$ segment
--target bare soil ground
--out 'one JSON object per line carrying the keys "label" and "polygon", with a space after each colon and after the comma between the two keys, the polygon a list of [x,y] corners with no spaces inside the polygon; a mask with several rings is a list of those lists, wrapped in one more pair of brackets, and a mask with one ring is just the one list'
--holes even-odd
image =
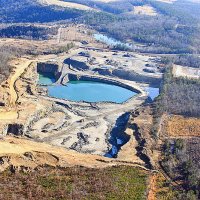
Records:
{"label": "bare soil ground", "polygon": [[174,65],[173,68],[173,75],[176,77],[181,77],[190,78],[199,79],[200,77],[200,70],[199,68],[185,67],[187,66]]}
{"label": "bare soil ground", "polygon": [[124,165],[134,166],[138,166],[142,169],[146,169],[145,168],[136,164],[132,162],[125,162],[115,159],[106,158],[101,156],[88,154],[82,154],[72,150],[67,150],[67,149],[43,143],[36,142],[29,140],[20,138],[16,138],[9,136],[5,136],[0,142],[0,155],[2,162],[0,166],[0,171],[3,171],[7,169],[12,166],[17,170],[32,170],[40,166],[49,165],[49,166],[58,167],[82,166],[93,168],[104,168],[109,166]]}
{"label": "bare soil ground", "polygon": [[149,182],[149,190],[147,198],[147,200],[156,200],[156,186],[157,176],[159,175],[155,174],[151,174],[153,175],[150,175]]}

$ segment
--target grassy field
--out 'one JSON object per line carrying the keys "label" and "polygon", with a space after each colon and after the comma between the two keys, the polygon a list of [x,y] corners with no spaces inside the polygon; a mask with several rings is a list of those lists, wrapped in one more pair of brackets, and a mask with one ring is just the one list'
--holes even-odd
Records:
{"label": "grassy field", "polygon": [[0,177],[1,181],[0,186],[0,198],[5,200],[14,198],[17,199],[37,199],[48,200],[52,199],[59,200],[73,199],[96,200],[100,199],[113,200],[124,200],[128,199],[135,200],[139,200],[146,199],[145,195],[148,175],[147,173],[138,169],[130,167],[122,167],[115,167],[103,169],[89,169],[81,167],[69,168],[65,169],[43,168],[34,172],[28,173],[16,172],[18,173],[12,173],[7,171],[1,174]]}

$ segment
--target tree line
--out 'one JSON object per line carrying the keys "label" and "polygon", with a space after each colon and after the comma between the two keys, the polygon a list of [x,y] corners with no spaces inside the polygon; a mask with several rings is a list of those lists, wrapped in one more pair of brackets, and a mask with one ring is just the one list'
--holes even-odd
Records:
{"label": "tree line", "polygon": [[172,69],[170,66],[164,76],[164,81],[159,98],[157,99],[156,106],[156,112],[158,113],[162,113],[166,112],[170,114],[174,114],[183,115],[187,117],[200,117],[200,108],[199,104],[200,100],[200,82],[199,80],[184,78],[179,78],[173,77],[172,73]]}

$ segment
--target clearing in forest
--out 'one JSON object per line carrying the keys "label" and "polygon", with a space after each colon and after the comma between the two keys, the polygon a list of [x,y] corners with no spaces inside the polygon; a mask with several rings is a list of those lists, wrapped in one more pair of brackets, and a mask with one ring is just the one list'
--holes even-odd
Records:
{"label": "clearing in forest", "polygon": [[174,65],[173,68],[173,75],[176,77],[183,77],[190,78],[199,79],[200,77],[200,68],[196,68],[184,66],[178,65]]}
{"label": "clearing in forest", "polygon": [[157,14],[156,10],[151,6],[149,5],[145,5],[141,6],[134,6],[134,11],[133,9],[134,14],[139,15],[143,15],[156,16]]}
{"label": "clearing in forest", "polygon": [[167,125],[167,131],[169,135],[169,136],[174,137],[181,137],[179,136],[186,137],[190,137],[194,136],[196,137],[200,136],[200,119],[196,118],[185,118],[181,116],[173,116],[168,120]]}

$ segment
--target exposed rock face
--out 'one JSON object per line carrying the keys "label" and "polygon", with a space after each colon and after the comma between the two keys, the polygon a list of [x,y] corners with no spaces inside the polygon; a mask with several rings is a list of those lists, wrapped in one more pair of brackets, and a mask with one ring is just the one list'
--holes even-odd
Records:
{"label": "exposed rock face", "polygon": [[85,62],[78,61],[71,58],[69,58],[65,60],[64,63],[70,65],[74,68],[78,70],[85,71],[83,70],[88,70],[89,68],[88,64],[87,66]]}
{"label": "exposed rock face", "polygon": [[135,88],[123,83],[118,81],[112,80],[111,79],[92,76],[72,74],[67,74],[63,79],[62,84],[67,84],[68,81],[78,81],[76,80],[83,81],[90,81],[99,82],[107,84],[111,84],[115,85],[128,89],[137,93],[140,93],[140,91],[136,89]]}
{"label": "exposed rock face", "polygon": [[79,152],[81,152],[83,146],[87,144],[89,144],[88,136],[89,138],[89,136],[81,132],[77,133],[77,135],[78,141],[72,144],[70,148],[71,149],[75,150]]}
{"label": "exposed rock face", "polygon": [[137,152],[137,156],[139,156],[141,160],[143,160],[145,162],[145,166],[149,168],[154,168],[155,166],[155,161],[157,158],[155,155],[157,155],[156,152],[156,142],[153,138],[151,134],[151,130],[153,122],[153,120],[152,111],[150,106],[146,106],[142,107],[132,113],[132,117],[130,121],[129,120],[129,125],[128,125],[133,131],[134,136],[137,142],[138,143],[136,148]]}
{"label": "exposed rock face", "polygon": [[97,68],[93,69],[94,72],[98,72],[98,74],[106,76],[108,75],[109,76],[114,76],[112,74],[112,70],[108,69],[102,69]]}
{"label": "exposed rock face", "polygon": [[8,127],[7,132],[8,134],[12,134],[18,136],[23,135],[24,126],[21,124],[9,124]]}
{"label": "exposed rock face", "polygon": [[0,101],[0,106],[4,107],[5,105],[5,103],[1,102]]}
{"label": "exposed rock face", "polygon": [[43,62],[39,62],[38,64],[37,62],[37,72],[40,73],[49,73],[54,75],[56,79],[56,80],[60,77],[61,73],[61,68],[58,64],[50,62],[45,62],[47,63]]}
{"label": "exposed rock face", "polygon": [[132,81],[142,82],[143,83],[147,83],[155,86],[157,85],[159,86],[161,82],[161,79],[159,78],[147,76],[135,73],[134,71],[127,71],[123,69],[124,70],[117,69],[115,70],[113,70],[112,73],[113,75],[118,77],[124,79]]}

